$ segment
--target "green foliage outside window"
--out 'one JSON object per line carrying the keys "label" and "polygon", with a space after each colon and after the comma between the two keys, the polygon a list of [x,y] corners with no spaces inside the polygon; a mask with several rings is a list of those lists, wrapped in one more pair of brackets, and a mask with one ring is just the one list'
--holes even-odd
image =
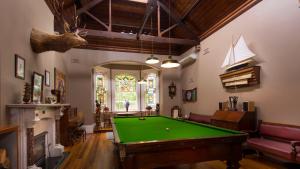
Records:
{"label": "green foliage outside window", "polygon": [[138,110],[137,95],[137,84],[136,79],[134,76],[127,74],[120,74],[115,76],[115,107],[116,111],[125,111],[125,102],[128,101],[130,102],[129,110]]}

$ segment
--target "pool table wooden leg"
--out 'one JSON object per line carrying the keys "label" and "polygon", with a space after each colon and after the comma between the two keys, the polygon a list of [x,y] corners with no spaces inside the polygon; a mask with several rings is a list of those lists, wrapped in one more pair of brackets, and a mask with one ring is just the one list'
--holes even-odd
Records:
{"label": "pool table wooden leg", "polygon": [[122,163],[122,165],[123,169],[138,169],[135,164],[135,159],[133,155],[129,155],[129,157],[128,155]]}
{"label": "pool table wooden leg", "polygon": [[239,169],[240,167],[239,161],[232,161],[228,160],[227,163],[227,169]]}

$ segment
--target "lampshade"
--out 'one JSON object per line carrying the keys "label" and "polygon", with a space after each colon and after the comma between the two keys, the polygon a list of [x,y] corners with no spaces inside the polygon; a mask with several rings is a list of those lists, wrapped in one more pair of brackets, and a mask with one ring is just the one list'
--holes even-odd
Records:
{"label": "lampshade", "polygon": [[163,61],[161,65],[162,68],[175,68],[180,66],[179,62],[177,60],[173,59],[172,60],[172,56],[169,56],[168,59]]}
{"label": "lampshade", "polygon": [[148,57],[146,61],[145,62],[145,63],[150,64],[155,64],[159,63],[159,59],[155,57],[152,55],[149,57]]}
{"label": "lampshade", "polygon": [[144,80],[140,80],[139,79],[138,84],[147,84],[147,81],[143,79]]}

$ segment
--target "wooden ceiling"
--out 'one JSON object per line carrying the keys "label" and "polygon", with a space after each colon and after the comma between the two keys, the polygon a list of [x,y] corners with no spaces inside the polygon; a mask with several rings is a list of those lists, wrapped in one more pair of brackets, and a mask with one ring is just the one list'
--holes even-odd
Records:
{"label": "wooden ceiling", "polygon": [[[153,40],[153,52],[156,54],[169,54],[168,36],[172,37],[171,53],[178,56],[201,41],[250,8],[261,0],[171,0],[149,0],[149,4],[135,2],[128,0],[111,0],[111,23],[110,20],[110,0],[64,0],[65,7],[66,11],[73,9],[76,3],[78,15],[80,13],[81,27],[91,30],[86,38],[89,44],[80,48],[100,50],[123,51],[147,53],[152,53],[152,42]],[[141,35],[142,42],[135,38],[140,31],[144,21],[145,25],[141,33],[149,36]],[[149,10],[150,3],[155,3],[154,8],[147,19],[144,18]],[[55,27],[56,31],[61,31],[60,26],[55,21]],[[160,13],[160,28],[158,24],[158,13]],[[166,31],[169,27],[174,25],[170,32]],[[159,32],[164,32],[160,37]],[[152,21],[152,30],[151,27],[151,19]]]}

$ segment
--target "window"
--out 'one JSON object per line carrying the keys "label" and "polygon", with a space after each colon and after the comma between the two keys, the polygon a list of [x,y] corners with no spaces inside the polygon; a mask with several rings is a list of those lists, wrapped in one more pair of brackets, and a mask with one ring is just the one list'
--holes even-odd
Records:
{"label": "window", "polygon": [[151,106],[154,111],[157,103],[159,103],[159,73],[155,70],[143,70],[141,75],[143,80],[144,78],[148,83],[141,85],[137,83],[140,78],[140,70],[126,70],[112,69],[108,69],[97,67],[94,72],[94,80],[93,84],[94,88],[94,107],[95,105],[95,101],[101,102],[102,110],[104,106],[108,107],[110,111],[115,112],[122,112],[126,111],[125,104],[127,100],[129,103],[129,111],[144,111],[147,106]]}
{"label": "window", "polygon": [[137,88],[137,80],[134,76],[124,73],[120,74],[117,74],[115,77],[115,104],[114,106],[116,111],[124,111],[126,110],[125,105],[126,101],[128,101],[130,105],[129,108],[129,110],[138,110]]}
{"label": "window", "polygon": [[102,106],[107,105],[107,91],[104,84],[104,78],[103,74],[97,74],[96,77],[95,81],[96,85],[96,100],[100,103],[101,103]]}
{"label": "window", "polygon": [[145,104],[146,106],[150,106],[154,109],[156,105],[157,101],[156,100],[156,86],[157,82],[156,81],[157,77],[156,74],[152,73],[147,76],[147,84],[145,94]]}

